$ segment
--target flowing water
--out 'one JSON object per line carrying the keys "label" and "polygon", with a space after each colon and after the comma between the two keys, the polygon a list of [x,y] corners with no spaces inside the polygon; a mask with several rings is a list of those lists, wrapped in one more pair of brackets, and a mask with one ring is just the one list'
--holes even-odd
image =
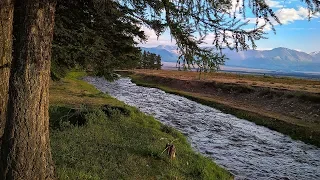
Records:
{"label": "flowing water", "polygon": [[129,78],[122,78],[114,82],[108,82],[102,78],[90,77],[84,79],[103,92],[107,92],[112,96],[128,104],[136,107],[148,114],[152,115],[163,123],[173,127],[179,130],[187,136],[193,148],[205,155],[211,158],[218,164],[224,167],[234,174],[237,179],[280,179],[313,180],[320,180],[320,148],[305,144],[302,142],[293,140],[289,137],[277,132],[250,122],[222,112],[213,108],[203,105],[179,96],[166,93],[164,91],[154,88],[148,88],[135,85]]}

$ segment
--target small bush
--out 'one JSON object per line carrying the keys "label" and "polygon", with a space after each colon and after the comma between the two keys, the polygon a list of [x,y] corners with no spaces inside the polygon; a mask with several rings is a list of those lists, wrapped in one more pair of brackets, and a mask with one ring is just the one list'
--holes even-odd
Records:
{"label": "small bush", "polygon": [[290,99],[291,98],[295,97],[293,94],[289,93],[290,94],[286,94],[286,97]]}
{"label": "small bush", "polygon": [[85,115],[85,119],[87,120],[87,124],[89,125],[96,124],[103,124],[107,119],[107,117],[106,117],[104,112],[100,109],[95,109]]}
{"label": "small bush", "polygon": [[262,97],[266,98],[271,99],[274,97],[275,92],[269,89],[264,89],[259,92],[259,96]]}
{"label": "small bush", "polygon": [[252,87],[246,86],[237,86],[235,87],[237,92],[239,93],[243,93],[247,94],[251,93],[255,91]]}
{"label": "small bush", "polygon": [[86,116],[88,112],[84,109],[81,108],[79,109],[70,108],[62,106],[51,106],[50,109],[49,113],[50,115],[50,128],[54,129],[58,129],[63,130],[70,128],[74,126],[83,126],[87,124],[87,121]]}
{"label": "small bush", "polygon": [[175,129],[167,125],[162,125],[160,128],[161,131],[168,134],[173,136],[174,138],[178,138],[179,136],[179,135]]}
{"label": "small bush", "polygon": [[298,96],[300,100],[313,102],[314,103],[320,103],[320,96],[316,95],[308,94],[302,94]]}
{"label": "small bush", "polygon": [[119,116],[121,115],[126,116],[130,116],[130,110],[124,107],[120,107],[107,105],[103,105],[105,106],[101,106],[103,107],[101,108],[104,113],[109,117]]}

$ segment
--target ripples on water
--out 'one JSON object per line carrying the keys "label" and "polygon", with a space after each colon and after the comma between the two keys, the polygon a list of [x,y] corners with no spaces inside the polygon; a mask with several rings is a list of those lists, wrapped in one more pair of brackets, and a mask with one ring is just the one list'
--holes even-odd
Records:
{"label": "ripples on water", "polygon": [[303,142],[293,140],[289,137],[277,132],[245,120],[239,119],[232,115],[227,114],[215,109],[195,102],[179,96],[166,93],[164,91],[154,88],[148,88],[135,85],[129,78],[122,78],[114,82],[108,82],[102,78],[90,77],[84,79],[100,90],[108,93],[112,96],[128,104],[136,107],[148,114],[152,115],[163,123],[173,127],[179,130],[187,136],[193,148],[211,158],[217,163],[227,169],[235,175],[236,179],[286,179],[309,180],[320,180],[320,149],[314,146],[304,144]]}

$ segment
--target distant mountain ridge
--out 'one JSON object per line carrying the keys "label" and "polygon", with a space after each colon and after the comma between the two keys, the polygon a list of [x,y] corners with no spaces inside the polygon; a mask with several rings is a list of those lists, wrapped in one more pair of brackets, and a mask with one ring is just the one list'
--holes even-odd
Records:
{"label": "distant mountain ridge", "polygon": [[179,54],[177,52],[177,47],[175,46],[168,46],[160,45],[160,46],[148,48],[146,47],[142,47],[140,48],[144,51],[149,51],[149,52],[157,54],[161,56],[163,62],[176,62],[179,56]]}
{"label": "distant mountain ridge", "polygon": [[318,59],[316,60],[320,61],[320,51],[316,51],[318,52],[313,52],[309,54],[315,58],[313,59]]}
{"label": "distant mountain ridge", "polygon": [[[229,60],[226,61],[225,65],[232,66],[251,68],[258,68],[274,70],[287,71],[315,71],[320,72],[320,52],[313,52],[309,54],[307,53],[282,47],[278,47],[271,50],[254,50],[240,51],[238,52],[227,49],[223,50],[223,52]],[[153,53],[158,54],[162,57],[162,62],[176,62],[179,56],[176,46],[168,46],[160,45],[162,46],[153,47],[149,48],[141,47],[142,50],[149,51]]]}

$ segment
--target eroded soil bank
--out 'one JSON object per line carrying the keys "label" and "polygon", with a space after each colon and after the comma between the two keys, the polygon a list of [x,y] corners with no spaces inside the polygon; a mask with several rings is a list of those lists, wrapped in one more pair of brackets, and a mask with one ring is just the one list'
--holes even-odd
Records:
{"label": "eroded soil bank", "polygon": [[[182,95],[188,98],[219,109],[227,113],[233,114],[241,118],[247,119],[256,123],[278,131],[305,142],[320,146],[320,114],[320,97],[319,93],[295,90],[283,89],[272,87],[265,87],[261,86],[235,83],[230,83],[230,81],[223,82],[223,76],[218,81],[210,80],[182,79],[182,78],[171,76],[169,71],[165,76],[157,74],[152,71],[139,71],[131,76],[136,84],[147,86],[157,87],[169,92]],[[289,86],[294,83],[287,81]],[[306,84],[309,82],[303,80]],[[300,79],[296,81],[302,81]]]}

